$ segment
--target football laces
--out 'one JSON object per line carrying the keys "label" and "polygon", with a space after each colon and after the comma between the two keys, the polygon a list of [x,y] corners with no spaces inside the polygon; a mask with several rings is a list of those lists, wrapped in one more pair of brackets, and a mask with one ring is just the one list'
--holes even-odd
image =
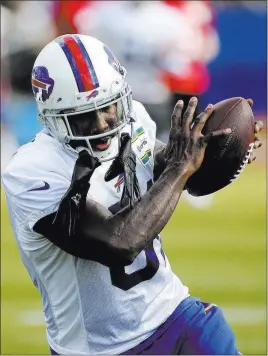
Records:
{"label": "football laces", "polygon": [[244,169],[247,164],[252,152],[253,152],[254,147],[254,143],[251,143],[249,146],[249,148],[245,157],[242,164],[241,163],[240,167],[234,175],[232,179],[229,181],[231,182],[235,181],[240,175]]}

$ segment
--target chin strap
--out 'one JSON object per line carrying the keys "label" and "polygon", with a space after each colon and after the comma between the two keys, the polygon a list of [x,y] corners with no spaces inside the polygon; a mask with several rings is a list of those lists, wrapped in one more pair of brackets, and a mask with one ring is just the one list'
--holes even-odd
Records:
{"label": "chin strap", "polygon": [[135,153],[131,150],[131,138],[128,133],[122,133],[120,140],[121,141],[120,150],[118,154],[112,163],[105,175],[105,180],[106,182],[111,180],[118,176],[119,174],[124,173],[124,187],[120,203],[122,207],[129,206],[133,209],[135,201],[141,199],[139,183],[136,174],[136,157]]}

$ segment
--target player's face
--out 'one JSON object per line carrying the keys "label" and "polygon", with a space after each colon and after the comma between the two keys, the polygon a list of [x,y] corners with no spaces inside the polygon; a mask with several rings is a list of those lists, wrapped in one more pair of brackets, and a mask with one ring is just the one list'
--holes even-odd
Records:
{"label": "player's face", "polygon": [[[119,123],[117,112],[117,107],[115,103],[102,109],[72,116],[69,120],[70,125],[73,132],[74,136],[89,136],[101,134],[111,130],[117,127]],[[94,139],[90,141],[93,150],[98,151],[103,151],[109,148],[111,140],[114,135],[110,135],[103,138]]]}

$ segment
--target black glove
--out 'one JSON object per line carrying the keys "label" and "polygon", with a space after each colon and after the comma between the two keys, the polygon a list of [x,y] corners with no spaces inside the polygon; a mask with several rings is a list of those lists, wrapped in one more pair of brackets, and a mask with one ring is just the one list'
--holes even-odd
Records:
{"label": "black glove", "polygon": [[138,181],[136,174],[136,157],[135,153],[131,150],[131,138],[128,133],[122,133],[120,139],[121,141],[120,150],[118,154],[112,163],[105,175],[105,181],[109,181],[117,176],[122,173],[124,173],[124,187],[120,203],[121,207],[124,207],[128,205],[133,209],[135,201],[141,199],[140,193],[140,189]]}
{"label": "black glove", "polygon": [[97,158],[93,157],[89,154],[87,150],[84,150],[79,153],[79,156],[75,164],[73,173],[71,183],[69,188],[63,197],[60,203],[58,210],[52,224],[58,224],[65,227],[68,231],[63,232],[70,237],[75,235],[77,224],[84,210],[86,199],[87,194],[90,187],[90,180],[92,175],[97,167],[101,164]]}

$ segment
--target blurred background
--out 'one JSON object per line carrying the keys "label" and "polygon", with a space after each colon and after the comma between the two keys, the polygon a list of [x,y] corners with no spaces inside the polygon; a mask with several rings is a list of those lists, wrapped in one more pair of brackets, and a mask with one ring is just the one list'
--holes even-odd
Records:
{"label": "blurred background", "polygon": [[[1,1],[1,168],[2,170],[18,147],[31,140],[41,128],[37,120],[37,112],[31,89],[31,72],[36,56],[45,45],[59,35],[67,33],[81,33],[95,36],[109,45],[128,72],[128,80],[133,90],[133,97],[143,103],[158,126],[157,136],[163,141],[167,140],[171,112],[176,101],[181,97],[186,103],[193,94],[199,98],[198,113],[209,103],[215,103],[230,97],[239,96],[254,99],[254,111],[256,119],[263,120],[265,125],[262,134],[263,145],[257,152],[257,159],[233,184],[214,194],[200,199],[184,194],[172,219],[162,234],[165,250],[175,271],[189,288],[192,295],[221,306],[237,337],[237,344],[242,354],[267,355],[266,310],[266,129],[267,105],[267,31],[266,26],[267,14],[266,1],[163,1]],[[10,226],[3,193],[1,196],[1,354],[48,354],[42,308],[38,292],[31,282],[21,261]]]}

